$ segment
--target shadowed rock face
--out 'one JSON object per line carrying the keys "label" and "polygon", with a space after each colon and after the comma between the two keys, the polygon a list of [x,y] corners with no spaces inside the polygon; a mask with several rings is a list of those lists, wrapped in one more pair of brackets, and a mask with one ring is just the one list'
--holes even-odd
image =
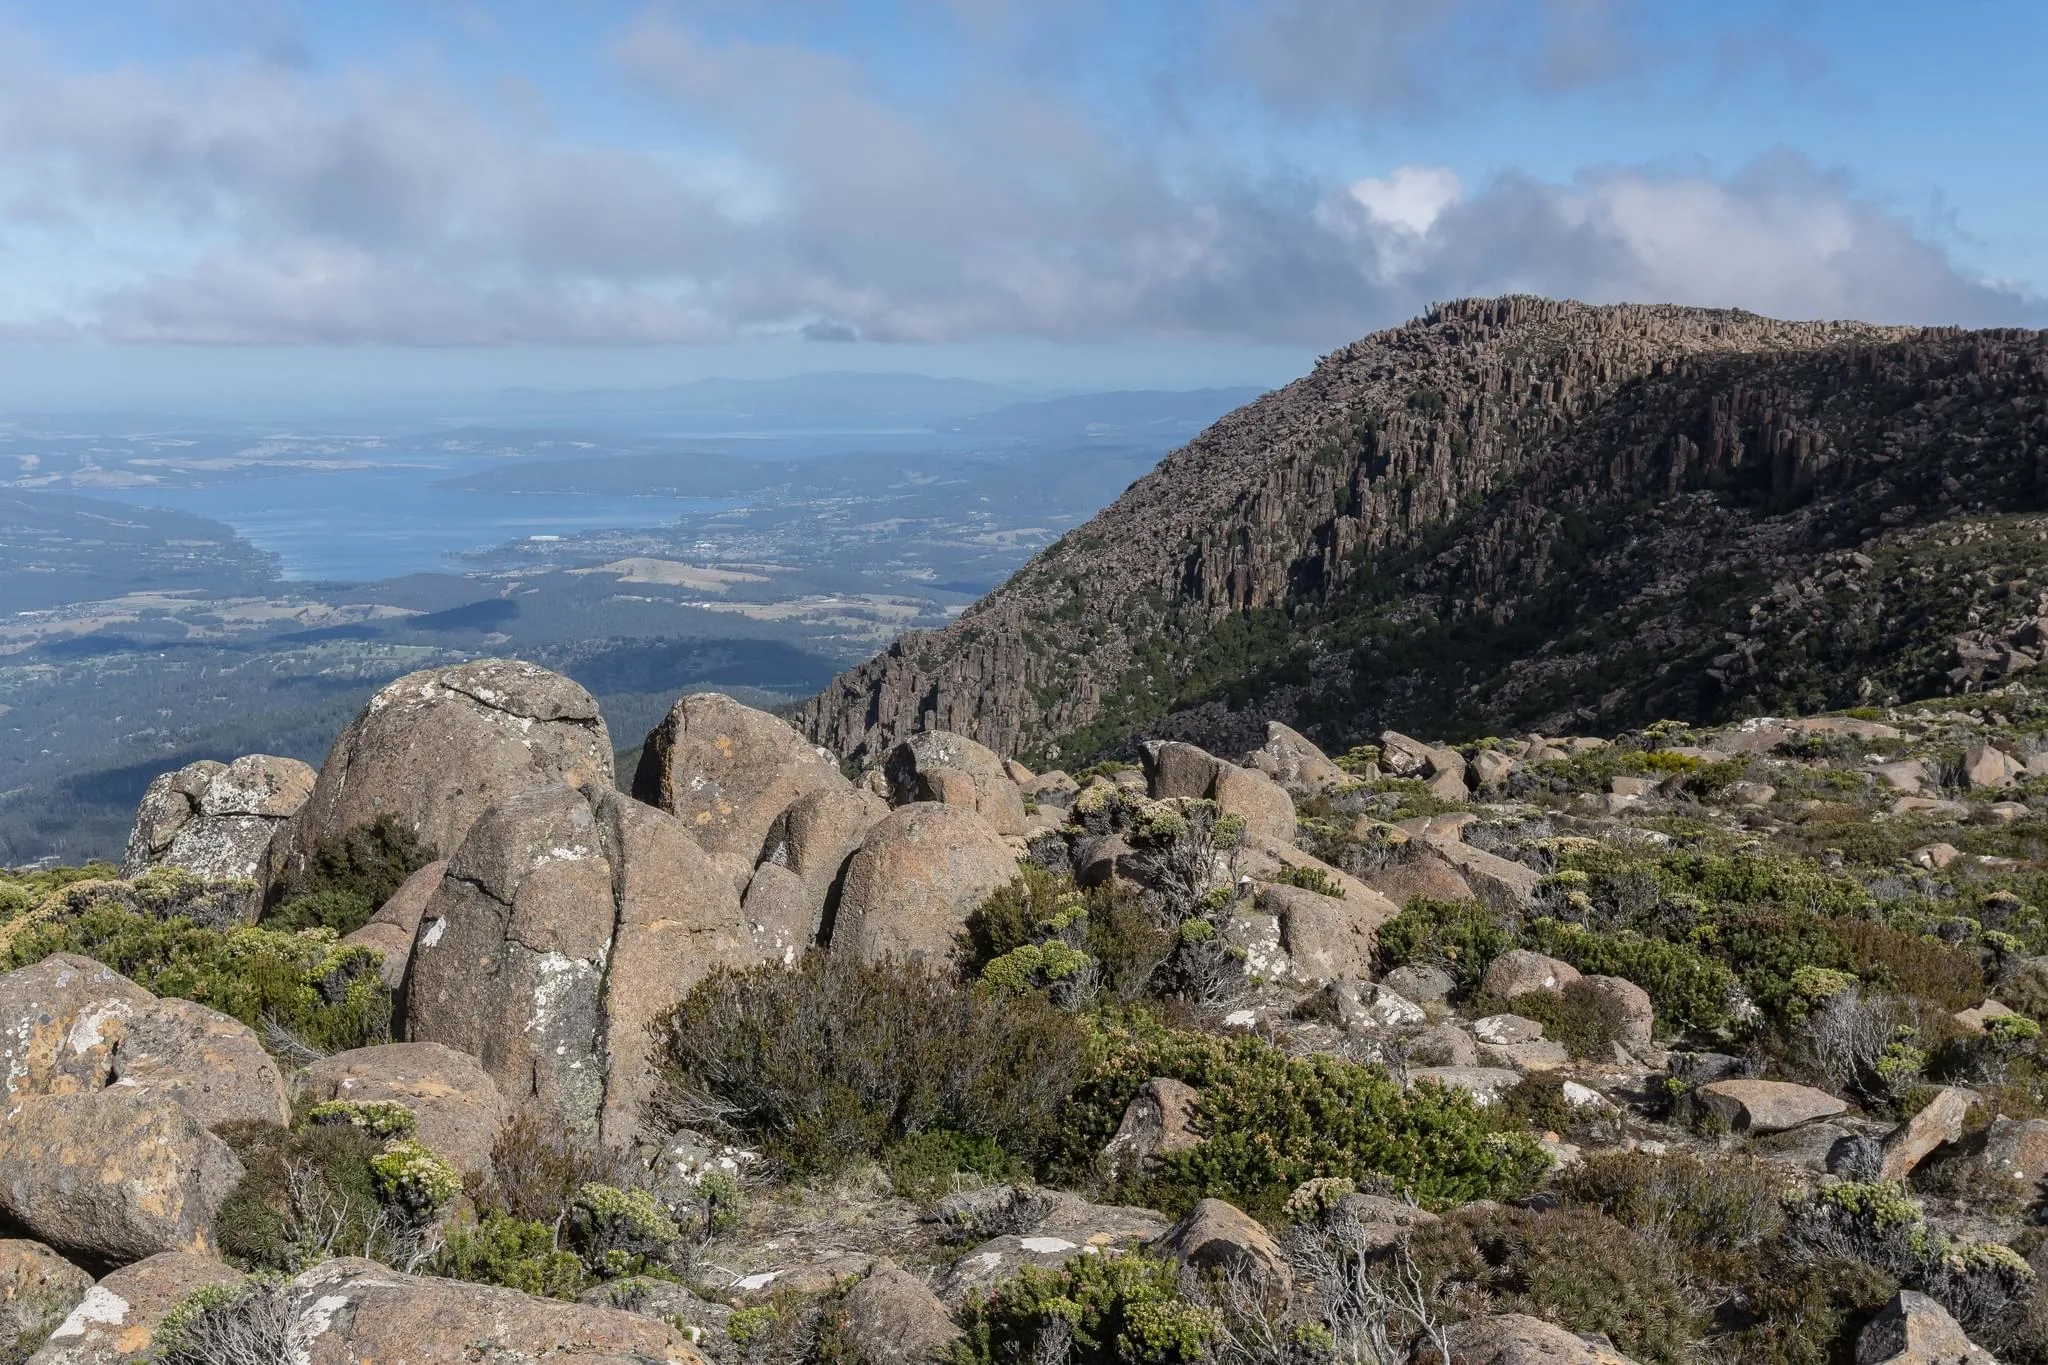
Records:
{"label": "shadowed rock face", "polygon": [[272,863],[278,869],[300,865],[322,838],[336,837],[385,815],[396,816],[426,847],[450,854],[485,809],[524,790],[556,783],[600,792],[613,788],[613,749],[594,699],[578,683],[537,666],[514,660],[479,660],[457,666],[413,673],[386,686],[345,730],[331,750],[308,801],[279,841]]}
{"label": "shadowed rock face", "polygon": [[[1226,416],[941,632],[912,632],[814,698],[800,717],[806,734],[837,752],[874,760],[919,728],[955,731],[1002,754],[1077,760],[1141,734],[1188,738],[1229,754],[1259,746],[1269,719],[1299,724],[1332,753],[1393,723],[1420,733],[1607,730],[1664,716],[1712,720],[1741,706],[1858,704],[1861,680],[1903,689],[1931,651],[1949,663],[1949,635],[2008,612],[1983,596],[1933,618],[1905,611],[1880,579],[1860,580],[1851,629],[1803,638],[1822,577],[1908,528],[2037,505],[2034,464],[2048,334],[1780,322],[1740,312],[1640,306],[1597,307],[1519,297],[1459,301],[1325,356],[1313,373]],[[1797,645],[1795,668],[1773,646]]]}

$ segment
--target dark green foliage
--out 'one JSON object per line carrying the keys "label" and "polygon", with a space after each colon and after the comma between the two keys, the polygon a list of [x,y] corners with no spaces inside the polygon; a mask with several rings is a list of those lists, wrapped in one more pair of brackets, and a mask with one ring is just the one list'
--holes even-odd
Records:
{"label": "dark green foliage", "polygon": [[573,1300],[585,1285],[584,1264],[578,1255],[557,1245],[555,1229],[547,1223],[521,1219],[493,1210],[476,1222],[457,1222],[447,1230],[445,1244],[431,1266],[432,1273],[454,1279],[501,1286],[538,1296]]}
{"label": "dark green foliage", "polygon": [[[1074,975],[1075,955],[1086,955],[1085,976],[1054,992],[1059,1004],[1074,1005],[1096,996],[1126,1004],[1141,997],[1178,942],[1173,927],[1151,909],[1127,883],[1115,880],[1082,892],[1066,873],[1054,873],[1027,861],[1017,879],[992,893],[968,919],[962,953],[963,974],[970,980],[989,978],[991,964],[1024,950],[1013,962],[1033,968],[1031,985],[1048,986],[1046,963],[1033,960],[1032,950],[1057,945],[1051,969],[1065,979]],[[994,977],[1005,980],[1014,974],[999,969]]]}
{"label": "dark green foliage", "polygon": [[1578,1333],[1605,1333],[1628,1358],[1658,1365],[1675,1365],[1692,1359],[1691,1344],[1703,1328],[1672,1247],[1589,1209],[1528,1210],[1501,1207],[1463,1209],[1414,1235],[1410,1252],[1435,1286],[1439,1301],[1467,1313],[1520,1312],[1557,1322]]}
{"label": "dark green foliage", "polygon": [[293,1274],[325,1258],[348,1255],[388,1261],[399,1252],[411,1221],[387,1205],[386,1192],[371,1163],[384,1148],[383,1141],[365,1129],[347,1125],[316,1125],[292,1132],[272,1124],[251,1122],[225,1125],[218,1132],[243,1162],[246,1174],[224,1202],[215,1227],[221,1253],[231,1263],[244,1270]]}
{"label": "dark green foliage", "polygon": [[954,1180],[963,1173],[982,1180],[1004,1180],[1019,1173],[1018,1161],[990,1138],[969,1136],[942,1130],[927,1130],[909,1136],[885,1149],[880,1160],[896,1194],[920,1202],[946,1193]]}
{"label": "dark green foliage", "polygon": [[1625,1022],[1620,1005],[1610,994],[1582,981],[1571,983],[1558,992],[1544,991],[1529,992],[1505,1002],[1474,1001],[1469,1012],[1478,1016],[1505,1011],[1544,1025],[1544,1038],[1562,1044],[1573,1059],[1611,1059],[1613,1046],[1625,1038]]}
{"label": "dark green foliage", "polygon": [[1843,949],[1850,970],[1867,983],[1898,993],[1930,1000],[1950,1011],[1973,1007],[1984,999],[1988,989],[1981,955],[1974,949],[1953,946],[1932,937],[1866,921],[1843,920],[1831,926]]}
{"label": "dark green foliage", "polygon": [[1054,1356],[1077,1365],[1173,1365],[1205,1359],[1217,1325],[1209,1311],[1188,1302],[1179,1289],[1177,1266],[1135,1254],[1078,1256],[1054,1271],[1028,1267],[985,1297],[971,1296],[962,1316],[964,1335],[950,1356],[955,1365],[1001,1365],[1045,1357],[1043,1347],[1069,1343]]}
{"label": "dark green foliage", "polygon": [[720,970],[656,1024],[665,1101],[671,1113],[694,1115],[703,1096],[729,1108],[729,1121],[793,1174],[826,1173],[921,1131],[937,1129],[988,1140],[1020,1158],[1033,1154],[1055,1129],[1058,1106],[1086,1069],[1086,1033],[1081,1025],[1039,997],[961,988],[917,965],[863,963],[815,952],[793,969],[770,965],[747,971]]}
{"label": "dark green foliage", "polygon": [[1635,1151],[1612,1151],[1590,1155],[1582,1165],[1559,1174],[1556,1187],[1569,1201],[1592,1207],[1640,1232],[1661,1235],[1688,1249],[1730,1251],[1756,1246],[1774,1237],[1784,1224],[1780,1200],[1787,1187],[1785,1175],[1766,1163],[1745,1157],[1704,1158],[1683,1152],[1657,1156]]}
{"label": "dark green foliage", "polygon": [[1474,988],[1494,959],[1517,946],[1519,925],[1512,914],[1476,901],[1445,901],[1415,898],[1398,915],[1377,930],[1376,950],[1382,971],[1415,962],[1439,966],[1450,972],[1464,991]]}
{"label": "dark green foliage", "polygon": [[1548,920],[1537,920],[1528,927],[1524,939],[1526,946],[1569,963],[1585,974],[1616,976],[1630,981],[1650,995],[1659,1029],[1667,1033],[1717,1030],[1731,1023],[1730,1002],[1736,979],[1727,967],[1689,946],[1628,932],[1604,934]]}
{"label": "dark green foliage", "polygon": [[323,927],[343,936],[364,925],[412,873],[434,861],[438,854],[423,845],[395,817],[387,814],[343,834],[319,840],[306,867],[287,878],[276,895],[277,904],[265,917],[266,927],[290,930]]}
{"label": "dark green foliage", "polygon": [[342,946],[327,932],[289,933],[248,926],[221,930],[202,927],[181,916],[163,918],[110,902],[89,905],[75,914],[32,924],[14,939],[4,965],[23,967],[56,953],[76,953],[103,962],[156,994],[193,1000],[263,1031],[273,1023],[306,1045],[331,1053],[388,1041],[392,1006],[390,992],[381,982],[379,957],[366,949]]}
{"label": "dark green foliage", "polygon": [[1549,1163],[1528,1137],[1507,1132],[1463,1093],[1427,1085],[1405,1090],[1383,1070],[1326,1055],[1290,1056],[1262,1039],[1191,1033],[1170,1029],[1143,1015],[1105,1023],[1096,1044],[1097,1067],[1066,1109],[1062,1158],[1053,1170],[1086,1171],[1112,1134],[1130,1100],[1149,1077],[1183,1080],[1202,1092],[1196,1123],[1206,1138],[1199,1146],[1168,1155],[1137,1193],[1169,1211],[1185,1210],[1202,1197],[1223,1198],[1249,1211],[1277,1213],[1297,1186],[1317,1177],[1384,1178],[1430,1207],[1517,1194],[1531,1187]]}
{"label": "dark green foliage", "polygon": [[1572,1124],[1573,1112],[1563,1093],[1563,1077],[1555,1072],[1531,1072],[1502,1094],[1499,1103],[1499,1114],[1504,1122],[1513,1126],[1537,1132],[1566,1133]]}

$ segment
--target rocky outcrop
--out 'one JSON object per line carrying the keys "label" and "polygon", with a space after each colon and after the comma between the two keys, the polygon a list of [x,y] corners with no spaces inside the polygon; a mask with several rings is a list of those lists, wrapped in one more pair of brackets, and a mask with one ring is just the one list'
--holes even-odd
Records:
{"label": "rocky outcrop", "polygon": [[1120,1175],[1138,1172],[1157,1164],[1160,1157],[1197,1146],[1203,1140],[1193,1125],[1200,1101],[1199,1092],[1184,1082],[1170,1078],[1154,1078],[1146,1082],[1125,1109],[1117,1131],[1103,1153],[1112,1172]]}
{"label": "rocky outcrop", "polygon": [[[777,816],[769,830],[747,894],[748,916],[759,932],[774,934],[779,926],[786,938],[785,957],[819,940],[829,917],[836,911],[848,860],[873,828],[889,815],[889,804],[871,791],[849,788],[822,788],[799,797]],[[779,888],[780,876],[763,877],[773,869],[788,876],[788,891]],[[766,897],[776,897],[776,909],[769,909]]]}
{"label": "rocky outcrop", "polygon": [[[1945,669],[1948,639],[1932,618],[1882,608],[1902,590],[1851,564],[1862,596],[1843,607],[1872,628],[1802,639],[1842,538],[1869,563],[1899,529],[2033,506],[2032,442],[2009,434],[2037,418],[2044,335],[1780,322],[1741,312],[1638,306],[1601,307],[1520,297],[1458,301],[1324,356],[1313,373],[1226,416],[940,632],[913,632],[833,683],[801,716],[806,734],[837,752],[874,760],[919,728],[958,731],[1000,753],[1074,760],[1143,732],[1200,734],[1272,719],[1302,726],[1328,747],[1367,740],[1390,723],[1425,734],[1452,717],[1475,728],[1617,727],[1662,716],[1689,718],[1807,693],[1853,706],[1864,683],[1891,691]],[[1729,598],[1671,594],[1661,586],[1721,574],[1739,562],[1755,577]],[[1627,612],[1630,641],[1573,631]],[[1566,617],[1539,631],[1517,628],[1568,597]],[[1656,640],[1649,667],[1632,654],[1633,640]]]}
{"label": "rocky outcrop", "polygon": [[86,1292],[28,1365],[140,1365],[151,1358],[157,1330],[175,1309],[200,1290],[239,1283],[244,1277],[215,1258],[185,1252],[163,1252],[117,1269]]}
{"label": "rocky outcrop", "polygon": [[730,881],[695,841],[679,818],[611,793],[598,794],[561,785],[524,792],[486,811],[467,835],[423,913],[406,994],[407,1038],[443,1044],[476,1057],[511,1103],[532,1099],[564,1124],[621,1143],[631,1141],[651,1080],[646,1025],[719,964],[741,965],[776,955],[749,931]]}
{"label": "rocky outcrop", "polygon": [[931,802],[963,806],[980,815],[1000,835],[1021,835],[1027,830],[1021,789],[998,755],[974,741],[950,732],[933,730],[911,735],[890,752],[883,768],[892,804]]}
{"label": "rocky outcrop", "polygon": [[265,875],[271,842],[284,823],[304,806],[316,784],[313,769],[295,759],[253,754],[224,764],[206,759],[153,779],[138,809],[121,866],[121,875],[130,879],[152,866],[178,866],[206,878],[256,880]]}
{"label": "rocky outcrop", "polygon": [[189,1001],[160,998],[97,962],[67,953],[0,976],[0,1098],[10,1101],[32,1095],[98,1093],[117,1086],[123,1094],[161,1098],[181,1104],[208,1128],[235,1121],[289,1122],[290,1110],[280,1069],[248,1026]]}
{"label": "rocky outcrop", "polygon": [[488,659],[406,675],[382,689],[335,741],[305,806],[280,835],[272,857],[274,872],[299,868],[318,843],[390,815],[427,847],[446,857],[462,842],[473,822],[488,808],[524,790],[555,783],[599,793],[613,788],[613,746],[594,699],[578,683],[537,666],[516,660]]}
{"label": "rocky outcrop", "polygon": [[1017,854],[979,816],[961,806],[922,802],[898,808],[872,829],[848,863],[840,902],[830,930],[830,948],[869,960],[917,958],[941,965],[951,958],[969,916],[989,894],[1017,876]]}
{"label": "rocky outcrop", "polygon": [[868,1365],[912,1365],[941,1359],[961,1334],[949,1312],[925,1282],[887,1259],[877,1261],[866,1276],[847,1292],[841,1304],[845,1338],[858,1360]]}
{"label": "rocky outcrop", "polygon": [[1292,1271],[1284,1252],[1260,1224],[1228,1202],[1205,1197],[1155,1244],[1156,1250],[1196,1270],[1242,1275],[1283,1296],[1292,1286]]}
{"label": "rocky outcrop", "polygon": [[719,693],[684,696],[648,735],[631,785],[634,798],[678,816],[701,846],[729,876],[736,892],[743,890],[762,855],[767,837],[778,816],[802,795],[850,787],[832,756],[821,751],[778,718],[742,705]]}
{"label": "rocky outcrop", "polygon": [[218,1208],[245,1171],[233,1153],[186,1108],[172,1100],[113,1089],[82,1093],[31,1095],[17,1100],[0,1118],[0,1214],[69,1258],[89,1266],[120,1265],[165,1251],[210,1252]]}

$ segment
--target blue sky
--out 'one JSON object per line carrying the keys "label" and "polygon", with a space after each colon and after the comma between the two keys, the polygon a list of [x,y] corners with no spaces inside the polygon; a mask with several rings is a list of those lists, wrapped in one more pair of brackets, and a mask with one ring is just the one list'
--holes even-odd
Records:
{"label": "blue sky", "polygon": [[0,402],[10,407],[312,405],[485,392],[502,385],[639,386],[717,374],[908,368],[1063,386],[1280,382],[1324,351],[1448,296],[1505,291],[1738,306],[1784,315],[1979,325],[2048,323],[2047,7],[2038,3],[1694,0],[535,0],[531,3],[225,0],[0,5]]}

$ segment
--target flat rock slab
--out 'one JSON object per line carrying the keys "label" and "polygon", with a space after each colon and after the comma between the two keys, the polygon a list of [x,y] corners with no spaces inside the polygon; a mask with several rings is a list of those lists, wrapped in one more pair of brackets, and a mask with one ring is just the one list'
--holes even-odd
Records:
{"label": "flat rock slab", "polygon": [[1719,1080],[1701,1087],[1696,1094],[1709,1111],[1723,1119],[1733,1132],[1759,1134],[1783,1131],[1820,1119],[1831,1118],[1848,1111],[1848,1103],[1814,1088],[1791,1083],[1753,1079]]}

